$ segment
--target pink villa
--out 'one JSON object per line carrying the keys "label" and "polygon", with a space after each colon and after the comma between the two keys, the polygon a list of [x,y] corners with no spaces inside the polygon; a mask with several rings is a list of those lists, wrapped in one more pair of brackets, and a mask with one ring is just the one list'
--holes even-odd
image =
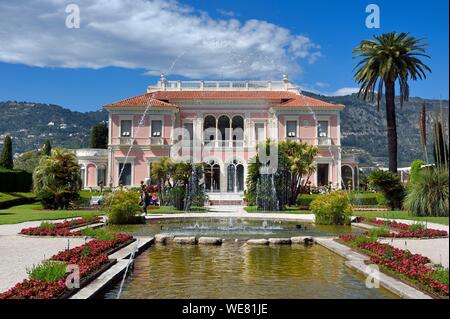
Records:
{"label": "pink villa", "polygon": [[153,162],[163,157],[170,157],[179,160],[208,163],[208,169],[205,175],[205,184],[208,192],[216,194],[240,194],[244,191],[248,163],[256,154],[256,144],[269,138],[274,141],[291,140],[303,141],[317,146],[320,152],[315,161],[317,168],[311,179],[313,186],[331,185],[335,189],[341,188],[344,180],[344,185],[355,185],[357,178],[357,164],[354,159],[341,157],[340,114],[345,105],[333,104],[305,96],[284,76],[282,81],[169,81],[162,75],[156,86],[148,86],[146,93],[106,105],[106,109],[109,113],[109,146],[107,150],[91,149],[81,149],[76,152],[82,172],[83,183],[86,188],[95,188],[101,183],[106,186],[138,186],[141,181],[152,183],[150,176]]}

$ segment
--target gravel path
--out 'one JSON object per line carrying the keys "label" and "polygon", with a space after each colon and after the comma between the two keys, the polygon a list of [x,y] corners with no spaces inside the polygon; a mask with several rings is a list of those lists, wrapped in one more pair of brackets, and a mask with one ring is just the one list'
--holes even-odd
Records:
{"label": "gravel path", "polygon": [[19,282],[28,277],[26,270],[33,265],[39,263],[43,260],[48,258],[60,251],[66,249],[69,245],[71,248],[85,243],[84,238],[43,238],[29,237],[18,235],[22,228],[31,227],[35,227],[40,225],[40,221],[35,221],[9,225],[0,225],[0,292],[7,290]]}

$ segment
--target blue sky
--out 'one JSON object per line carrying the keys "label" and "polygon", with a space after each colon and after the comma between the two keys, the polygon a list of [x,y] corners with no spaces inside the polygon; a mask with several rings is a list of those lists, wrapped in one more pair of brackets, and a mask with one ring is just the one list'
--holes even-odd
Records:
{"label": "blue sky", "polygon": [[[418,1],[347,1],[249,0],[243,1],[195,0],[172,2],[133,0],[98,1],[95,5],[88,1],[44,1],[39,6],[27,0],[7,4],[0,0],[0,70],[0,100],[22,100],[57,104],[79,111],[98,110],[104,104],[143,93],[147,85],[155,83],[160,72],[166,72],[169,79],[188,78],[200,79],[243,78],[281,79],[282,73],[287,73],[293,81],[306,89],[328,94],[352,91],[356,86],[352,77],[353,61],[351,51],[360,41],[373,35],[391,31],[406,31],[417,37],[426,37],[429,44],[428,53],[433,58],[427,62],[433,71],[425,81],[411,82],[411,96],[448,99],[449,75],[448,0]],[[79,3],[80,15],[80,29],[67,29],[64,24],[66,3]],[[381,9],[381,29],[369,29],[365,27],[366,5],[376,3]]]}

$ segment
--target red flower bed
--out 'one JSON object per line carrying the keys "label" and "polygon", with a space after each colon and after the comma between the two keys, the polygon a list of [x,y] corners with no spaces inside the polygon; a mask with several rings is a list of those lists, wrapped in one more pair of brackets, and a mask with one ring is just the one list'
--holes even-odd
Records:
{"label": "red flower bed", "polygon": [[103,221],[101,217],[95,217],[90,219],[81,218],[63,222],[53,223],[53,228],[31,227],[22,229],[20,233],[21,234],[33,236],[59,236],[63,237],[76,236],[81,236],[81,233],[78,231],[70,231],[70,229],[82,226],[83,225],[87,225]]}
{"label": "red flower bed", "polygon": [[342,235],[338,237],[343,241],[350,244],[353,242],[353,245],[365,252],[370,257],[370,261],[383,267],[397,274],[399,274],[416,283],[433,293],[442,296],[449,296],[449,286],[433,278],[434,269],[427,266],[426,265],[432,261],[428,258],[419,254],[411,254],[409,251],[395,248],[387,244],[383,244],[375,241],[373,242],[368,242],[364,241],[356,242],[357,236],[351,235]]}
{"label": "red flower bed", "polygon": [[65,288],[65,281],[66,280],[62,279],[54,283],[50,283],[32,279],[30,280],[25,280],[22,282],[17,284],[12,288],[5,292],[0,294],[0,299],[52,299],[57,297],[64,292]]}
{"label": "red flower bed", "polygon": [[447,231],[431,229],[417,229],[419,230],[411,231],[404,231],[400,232],[397,234],[391,234],[391,237],[410,238],[426,238],[439,237],[443,237],[448,236],[448,235]]}
{"label": "red flower bed", "polygon": [[[80,275],[80,279],[85,278],[96,271],[109,262],[107,253],[125,243],[134,237],[124,234],[116,234],[114,240],[107,241],[93,240],[81,246],[76,247],[66,251],[63,251],[49,258],[55,261],[64,261],[67,265],[74,264],[79,265]],[[30,279],[17,284],[9,290],[0,294],[0,299],[51,299],[59,297],[65,290],[65,278],[53,283]]]}
{"label": "red flower bed", "polygon": [[[423,238],[444,237],[449,235],[447,231],[424,228],[415,229],[411,227],[412,225],[407,224],[394,221],[381,220],[377,219],[370,219],[365,222],[373,225],[382,226],[388,226],[388,227],[401,230],[398,234],[392,233],[388,237],[409,238]],[[366,220],[363,218],[361,219],[364,221]]]}

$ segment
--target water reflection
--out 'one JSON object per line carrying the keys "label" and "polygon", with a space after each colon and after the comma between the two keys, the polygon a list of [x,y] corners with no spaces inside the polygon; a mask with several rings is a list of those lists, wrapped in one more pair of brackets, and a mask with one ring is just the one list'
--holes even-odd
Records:
{"label": "water reflection", "polygon": [[[305,247],[300,245],[272,247],[255,247],[227,240],[222,246],[200,246],[156,245],[136,259],[134,273],[126,280],[121,298],[393,298],[393,295],[382,289],[367,289],[363,280],[345,266],[342,258],[320,246]],[[105,298],[116,298],[118,285],[104,295]]]}

